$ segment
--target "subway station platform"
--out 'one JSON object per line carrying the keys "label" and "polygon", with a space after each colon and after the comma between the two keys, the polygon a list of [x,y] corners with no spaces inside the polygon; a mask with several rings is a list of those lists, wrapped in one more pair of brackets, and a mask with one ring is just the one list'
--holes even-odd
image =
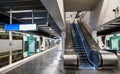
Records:
{"label": "subway station platform", "polygon": [[0,74],[120,74],[120,0],[0,0]]}
{"label": "subway station platform", "polygon": [[120,72],[120,54],[118,54],[118,62],[119,62],[117,67],[116,68],[111,70],[112,69],[108,70],[110,69],[106,70],[102,70],[86,69],[64,69],[62,55],[62,50],[59,48],[61,48],[60,45],[58,45],[54,47],[50,49],[49,49],[44,52],[37,54],[34,55],[30,57],[26,58],[22,60],[12,64],[12,65],[7,66],[0,69],[0,74],[119,74]]}
{"label": "subway station platform", "polygon": [[62,52],[59,45],[56,46],[43,52],[32,56],[24,59],[15,63],[14,63],[11,65],[4,67],[1,69],[0,70],[0,74],[2,73],[5,74],[3,73],[10,74],[63,74],[64,70],[63,71]]}

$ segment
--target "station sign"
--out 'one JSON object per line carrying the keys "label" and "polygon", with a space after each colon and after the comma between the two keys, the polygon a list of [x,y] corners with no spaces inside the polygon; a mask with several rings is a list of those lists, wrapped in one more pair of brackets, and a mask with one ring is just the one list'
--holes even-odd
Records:
{"label": "station sign", "polygon": [[35,24],[5,24],[5,28],[3,28],[7,31],[36,31],[37,29],[37,25]]}

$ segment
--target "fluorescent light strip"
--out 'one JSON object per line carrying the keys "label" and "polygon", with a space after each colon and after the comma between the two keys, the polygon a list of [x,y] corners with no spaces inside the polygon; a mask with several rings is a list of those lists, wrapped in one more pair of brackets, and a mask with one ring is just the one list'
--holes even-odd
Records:
{"label": "fluorescent light strip", "polygon": [[[24,20],[31,20],[33,18],[31,17],[26,17],[24,18],[19,18],[17,19]],[[41,19],[46,18],[48,17],[34,17],[34,19]]]}
{"label": "fluorescent light strip", "polygon": [[[12,13],[23,13],[28,12],[32,12],[32,10],[21,10],[19,11],[12,11]],[[34,12],[48,12],[45,10],[34,10]],[[9,13],[10,13],[10,11],[6,12]]]}

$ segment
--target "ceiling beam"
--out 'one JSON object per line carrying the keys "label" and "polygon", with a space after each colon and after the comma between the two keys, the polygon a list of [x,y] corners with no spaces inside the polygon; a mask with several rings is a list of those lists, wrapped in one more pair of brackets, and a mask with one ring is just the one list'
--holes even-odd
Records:
{"label": "ceiling beam", "polygon": [[[10,17],[2,13],[0,13],[0,22],[2,22],[8,24],[10,23]],[[12,19],[12,23],[18,23],[20,24],[23,23],[15,19]]]}
{"label": "ceiling beam", "polygon": [[41,1],[51,16],[54,20],[57,25],[60,29],[61,30],[65,30],[65,26],[64,13],[63,0],[41,0]]}

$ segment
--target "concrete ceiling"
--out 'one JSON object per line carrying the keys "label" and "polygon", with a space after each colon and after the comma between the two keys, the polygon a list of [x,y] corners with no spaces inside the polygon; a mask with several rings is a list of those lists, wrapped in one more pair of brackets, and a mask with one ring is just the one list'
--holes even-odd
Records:
{"label": "concrete ceiling", "polygon": [[[8,11],[12,8],[12,9],[16,11],[19,10],[31,10],[33,8],[36,10],[47,10],[48,12],[51,16],[57,25],[59,27],[55,29],[60,29],[61,31],[65,30],[65,24],[64,13],[64,9],[65,11],[65,12],[78,11],[87,11],[92,10],[99,0],[0,0],[0,10],[1,12]],[[16,18],[19,19],[19,16],[20,18],[22,14],[17,15],[19,14],[18,13],[16,14],[15,13],[12,15],[16,15]],[[28,21],[28,17],[27,20],[25,21]],[[22,20],[24,18],[23,16]],[[46,29],[45,27],[44,31]],[[64,2],[64,6],[63,4]],[[27,15],[29,15],[28,13]],[[49,33],[49,30],[48,31]]]}
{"label": "concrete ceiling", "polygon": [[100,1],[98,0],[64,0],[64,2],[65,12],[76,11],[88,11],[93,9],[95,5]]}
{"label": "concrete ceiling", "polygon": [[65,26],[64,17],[64,11],[63,7],[64,9],[63,4],[63,0],[41,0],[41,1],[49,13],[56,23],[62,32],[62,30],[65,30]]}
{"label": "concrete ceiling", "polygon": [[[31,24],[32,22],[32,12],[33,12],[34,20],[33,24],[34,23],[36,23],[38,26],[38,32],[37,32],[38,34],[40,30],[40,32],[43,31],[45,32],[43,33],[47,33],[51,35],[52,34],[59,34],[60,36],[60,32],[58,27],[52,18],[49,14],[47,10],[46,10],[44,6],[41,2],[40,0],[0,0],[0,22],[3,22],[3,26],[5,23],[9,23],[9,17],[10,9],[12,9],[12,15],[14,19],[12,20],[14,24],[17,23],[20,23],[18,22],[22,23]],[[32,9],[34,9],[34,13],[32,10]],[[51,30],[48,29],[51,28]],[[16,21],[17,19],[17,22]],[[51,25],[48,25],[49,24]],[[50,28],[47,28],[48,27]]]}

